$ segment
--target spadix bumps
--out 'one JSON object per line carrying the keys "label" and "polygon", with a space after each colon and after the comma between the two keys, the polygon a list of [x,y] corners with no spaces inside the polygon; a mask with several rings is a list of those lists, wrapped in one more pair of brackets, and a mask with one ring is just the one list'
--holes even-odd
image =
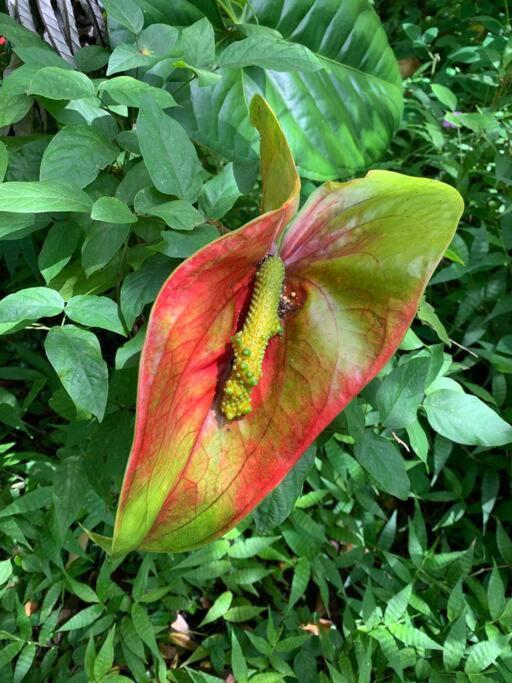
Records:
{"label": "spadix bumps", "polygon": [[285,272],[284,265],[280,258],[275,256],[267,256],[256,273],[254,288],[248,313],[242,330],[236,333],[232,339],[234,355],[232,371],[225,385],[221,408],[224,415],[229,420],[245,415],[251,411],[251,391],[259,382],[262,372],[262,363],[269,340],[275,335],[281,332],[281,324],[278,315],[279,302],[282,293]]}

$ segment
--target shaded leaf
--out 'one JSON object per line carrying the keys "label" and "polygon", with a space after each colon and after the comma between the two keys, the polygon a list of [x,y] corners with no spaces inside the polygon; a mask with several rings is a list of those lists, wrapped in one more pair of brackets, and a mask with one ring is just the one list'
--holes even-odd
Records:
{"label": "shaded leaf", "polygon": [[92,413],[101,421],[103,417],[106,405],[108,389],[108,373],[107,366],[101,355],[101,350],[96,336],[90,332],[71,325],[66,325],[61,327],[53,327],[49,332],[45,341],[45,349],[48,359],[57,373],[64,387],[77,406]]}

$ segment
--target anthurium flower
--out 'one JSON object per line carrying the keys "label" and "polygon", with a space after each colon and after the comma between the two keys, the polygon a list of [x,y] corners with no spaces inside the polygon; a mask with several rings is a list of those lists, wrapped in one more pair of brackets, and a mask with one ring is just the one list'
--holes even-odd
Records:
{"label": "anthurium flower", "polygon": [[[411,323],[428,280],[452,238],[463,207],[460,195],[451,187],[440,182],[383,171],[371,171],[366,177],[342,183],[328,182],[315,191],[296,215],[300,184],[290,151],[274,115],[259,95],[251,103],[252,122],[260,130],[264,213],[243,227],[212,242],[184,262],[166,281],[153,306],[140,366],[135,435],[120,498],[113,541],[114,555],[137,548],[150,551],[182,551],[202,545],[227,531],[243,518],[283,479],[314,439],[390,359]],[[247,394],[241,416],[230,409],[228,383],[233,377]],[[251,354],[263,351],[248,383],[237,363],[251,344]],[[271,257],[278,264],[273,281],[260,271]],[[257,326],[244,325],[248,312],[260,321]],[[258,325],[263,326],[263,341],[257,342]]]}

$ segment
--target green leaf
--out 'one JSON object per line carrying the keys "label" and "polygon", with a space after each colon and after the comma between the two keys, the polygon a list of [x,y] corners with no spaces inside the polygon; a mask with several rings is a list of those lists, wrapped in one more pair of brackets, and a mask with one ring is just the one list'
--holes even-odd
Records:
{"label": "green leaf", "polygon": [[140,108],[143,94],[149,94],[153,100],[160,108],[166,108],[176,106],[176,102],[169,92],[161,88],[153,87],[143,81],[138,80],[129,76],[120,76],[114,78],[103,80],[98,87],[98,96],[102,97],[105,92],[115,103]]}
{"label": "green leaf", "polygon": [[[263,72],[249,68],[222,68],[217,72],[223,77],[214,85],[202,88],[195,78],[188,88],[176,95],[184,106],[183,110],[176,110],[176,117],[184,123],[194,139],[232,160],[256,159],[256,136],[250,125],[245,106],[226,107],[226,102],[249,102],[254,92],[261,92],[278,115],[301,174],[306,177],[321,180],[344,176],[350,171],[368,166],[380,157],[387,148],[390,137],[401,119],[402,105],[401,81],[396,61],[387,41],[385,33],[370,3],[366,0],[344,0],[342,8],[338,2],[327,3],[322,0],[296,0],[291,11],[286,3],[253,0],[244,20],[260,27],[260,32],[226,47],[217,58],[230,64],[254,63],[270,65]],[[315,69],[317,60],[324,68],[313,72],[277,71],[276,67]],[[283,38],[271,39],[269,30],[277,29]],[[278,61],[277,49],[283,60]]]}
{"label": "green leaf", "polygon": [[87,45],[75,51],[74,58],[75,62],[79,70],[85,73],[87,73],[100,70],[107,64],[110,56],[110,51],[99,45]]}
{"label": "green leaf", "polygon": [[185,62],[196,67],[211,67],[215,59],[215,37],[213,28],[208,19],[204,18],[183,29],[181,36],[181,47]]}
{"label": "green leaf", "polygon": [[[175,200],[170,202],[166,202],[162,204],[156,204],[147,208],[144,213],[162,218],[167,225],[176,230],[190,230],[204,222],[204,216],[188,202],[181,200]],[[136,197],[136,210],[140,210],[138,207]]]}
{"label": "green leaf", "polygon": [[262,537],[252,536],[251,538],[240,540],[230,547],[229,552],[229,556],[238,559],[247,559],[262,552],[276,541],[278,538],[277,536],[269,537]]}
{"label": "green leaf", "polygon": [[242,605],[230,608],[224,615],[224,619],[229,622],[236,623],[252,620],[262,612],[266,608],[249,605]]}
{"label": "green leaf", "polygon": [[34,101],[33,98],[23,94],[13,94],[8,92],[4,89],[0,89],[0,128],[2,128],[18,122],[28,113]]}
{"label": "green leaf", "polygon": [[399,620],[406,612],[412,593],[412,584],[409,584],[398,593],[391,598],[386,607],[384,617],[385,624],[390,624]]}
{"label": "green leaf", "polygon": [[13,571],[12,564],[10,559],[0,561],[0,586],[6,583],[10,577]]}
{"label": "green leaf", "polygon": [[55,135],[46,149],[41,160],[40,177],[41,181],[60,181],[72,184],[82,188],[90,184],[97,176],[101,169],[114,162],[120,151],[96,129],[86,125],[79,124],[66,126]]}
{"label": "green leaf", "polygon": [[84,480],[86,476],[79,456],[71,456],[64,459],[57,467],[53,479],[53,498],[56,517],[61,538],[64,538],[65,534],[70,526],[76,519],[80,511],[87,488],[84,485]]}
{"label": "green leaf", "polygon": [[0,511],[0,518],[8,517],[14,515],[30,513],[52,504],[52,487],[43,487],[32,491],[28,492],[4,507]]}
{"label": "green leaf", "polygon": [[119,316],[117,304],[111,299],[103,296],[87,295],[79,295],[74,297],[67,303],[65,311],[66,315],[73,321],[86,326],[102,328],[125,336],[125,332]]}
{"label": "green leaf", "polygon": [[172,266],[168,259],[160,257],[156,257],[147,260],[139,271],[129,274],[124,280],[121,288],[120,301],[121,311],[129,330],[131,329],[136,318],[142,311],[146,304],[153,302],[164,281],[166,280],[172,270]]}
{"label": "green leaf", "polygon": [[70,260],[77,246],[81,231],[78,225],[72,222],[57,222],[48,231],[44,242],[38,257],[38,267],[47,284],[65,267]]}
{"label": "green leaf", "polygon": [[138,4],[132,0],[104,0],[103,4],[108,16],[113,18],[120,24],[125,27],[130,31],[135,34],[139,33],[142,29],[144,25],[144,16],[142,11]]}
{"label": "green leaf", "polygon": [[95,659],[93,667],[94,680],[100,680],[111,670],[114,662],[114,648],[115,624],[110,630]]}
{"label": "green leaf", "polygon": [[507,640],[502,635],[493,639],[482,641],[472,646],[468,651],[468,655],[464,669],[465,673],[470,674],[475,674],[485,670],[494,663],[506,646]]}
{"label": "green leaf", "polygon": [[11,182],[0,183],[0,205],[3,212],[26,213],[58,212],[63,211],[90,213],[92,201],[83,191],[72,185],[67,185],[62,182],[45,181],[41,182]]}
{"label": "green leaf", "polygon": [[36,654],[37,648],[35,643],[28,643],[23,649],[19,655],[14,672],[13,683],[21,683],[31,668]]}
{"label": "green leaf", "polygon": [[77,580],[65,572],[64,573],[68,585],[71,590],[78,598],[84,602],[93,603],[99,603],[100,601],[95,591],[87,584]]}
{"label": "green leaf", "polygon": [[133,603],[131,610],[131,616],[134,628],[140,638],[149,648],[153,654],[158,654],[159,652],[155,637],[154,628],[152,623],[144,607],[137,603]]}
{"label": "green leaf", "polygon": [[93,669],[94,663],[96,656],[96,650],[94,638],[91,632],[85,652],[84,657],[84,669],[87,676],[88,680],[94,680],[94,674]]}
{"label": "green leaf", "polygon": [[195,148],[189,139],[185,130],[179,123],[165,114],[149,95],[144,95],[137,120],[137,134],[143,158],[155,186],[160,192],[193,202],[198,194],[201,182],[199,175],[201,168]]}
{"label": "green leaf", "polygon": [[80,72],[52,66],[48,66],[38,70],[30,82],[29,88],[27,94],[42,96],[54,100],[66,100],[80,99],[90,97],[95,94],[95,90],[93,82],[84,74]]}
{"label": "green leaf", "polygon": [[107,76],[117,73],[141,67],[151,68],[158,60],[158,57],[144,53],[142,48],[137,48],[135,45],[122,43],[113,50],[108,63]]}
{"label": "green leaf", "polygon": [[292,512],[294,505],[302,490],[303,485],[307,475],[313,464],[316,453],[316,447],[311,445],[306,451],[294,467],[286,476],[283,480],[260,504],[254,512],[255,521],[258,531],[265,531],[270,530],[281,524]]}
{"label": "green leaf", "polygon": [[354,454],[360,465],[370,473],[379,488],[403,500],[407,499],[410,491],[410,483],[402,456],[394,444],[367,430],[354,446]]}
{"label": "green leaf", "polygon": [[431,360],[427,358],[415,358],[391,371],[384,379],[376,394],[377,407],[384,425],[392,429],[399,429],[411,425],[416,419],[417,411],[423,398],[426,380]]}
{"label": "green leaf", "polygon": [[92,220],[103,221],[109,223],[128,224],[137,222],[137,219],[126,204],[115,197],[104,196],[97,199],[92,208],[91,213]]}
{"label": "green leaf", "polygon": [[439,339],[449,346],[452,345],[445,327],[435,312],[434,307],[423,299],[419,307],[417,314],[418,318],[423,322],[427,324],[434,329]]}
{"label": "green leaf", "polygon": [[31,287],[29,288],[20,290],[3,298],[0,302],[0,323],[16,323],[24,321],[36,320],[40,318],[58,315],[64,310],[64,301],[60,294],[55,290],[44,287]]}
{"label": "green leaf", "polygon": [[140,353],[144,342],[146,331],[146,326],[142,326],[135,335],[135,336],[117,349],[115,360],[115,368],[118,369],[128,368],[137,365]]}
{"label": "green leaf", "polygon": [[264,35],[255,35],[229,45],[222,53],[219,60],[219,66],[229,68],[241,68],[253,65],[279,72],[314,72],[328,67],[327,63],[322,61],[305,46],[272,36]]}
{"label": "green leaf", "polygon": [[210,608],[202,621],[200,622],[199,627],[201,627],[222,617],[231,606],[233,595],[230,591],[226,591],[218,596],[213,604]]}
{"label": "green leaf", "polygon": [[50,330],[45,341],[45,350],[48,358],[58,375],[64,387],[77,406],[92,413],[101,421],[103,417],[106,405],[108,390],[108,373],[107,366],[101,355],[101,350],[96,336],[90,332],[70,325],[55,327]]}
{"label": "green leaf", "polygon": [[396,623],[388,625],[389,630],[395,637],[406,645],[419,648],[438,650],[443,650],[442,646],[437,643],[426,634],[418,629],[407,623],[405,624]]}
{"label": "green leaf", "polygon": [[233,164],[229,163],[222,168],[221,172],[206,182],[201,189],[199,196],[199,208],[206,217],[212,220],[222,218],[232,207],[241,194],[236,181],[233,169]]}
{"label": "green leaf", "polygon": [[0,182],[3,182],[8,165],[9,161],[9,157],[8,153],[7,148],[4,143],[0,141]]}
{"label": "green leaf", "polygon": [[457,108],[457,98],[453,92],[448,88],[440,84],[432,83],[430,87],[431,87],[432,91],[437,99],[450,110],[453,111]]}
{"label": "green leaf", "polygon": [[506,606],[505,587],[498,568],[494,562],[487,589],[487,598],[490,616],[494,620],[498,620],[502,614]]}
{"label": "green leaf", "polygon": [[163,242],[158,247],[158,251],[172,258],[185,258],[191,255],[204,246],[219,237],[219,233],[216,227],[204,224],[189,232],[166,231],[162,233]]}
{"label": "green leaf", "polygon": [[90,625],[100,617],[105,609],[103,605],[93,605],[80,611],[72,617],[57,630],[60,632],[70,631],[84,628]]}
{"label": "green leaf", "polygon": [[309,583],[311,570],[310,563],[306,557],[301,557],[296,564],[293,576],[290,593],[288,604],[288,609],[291,609],[304,594]]}
{"label": "green leaf", "polygon": [[500,521],[498,519],[496,534],[496,538],[498,549],[504,561],[512,566],[512,542]]}
{"label": "green leaf", "polygon": [[424,406],[429,423],[435,431],[454,442],[469,445],[476,445],[492,447],[506,444],[512,442],[512,427],[507,423],[494,411],[478,398],[461,392],[444,389],[430,393],[425,399]]}
{"label": "green leaf", "polygon": [[127,224],[115,224],[101,223],[99,224],[92,224],[88,230],[82,247],[81,262],[83,269],[88,277],[111,261],[111,260],[127,239],[131,227]]}
{"label": "green leaf", "polygon": [[447,671],[454,671],[458,667],[464,653],[466,646],[466,637],[467,633],[466,620],[466,616],[464,612],[451,627],[444,643],[443,650],[443,662]]}
{"label": "green leaf", "polygon": [[248,679],[248,669],[244,654],[236,635],[234,628],[231,632],[231,665],[235,679],[240,683],[245,683]]}

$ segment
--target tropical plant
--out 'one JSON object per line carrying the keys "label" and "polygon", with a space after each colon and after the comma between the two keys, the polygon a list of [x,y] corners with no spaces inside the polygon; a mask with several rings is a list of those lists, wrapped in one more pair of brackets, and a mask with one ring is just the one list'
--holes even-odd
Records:
{"label": "tropical plant", "polygon": [[[302,453],[387,362],[403,338],[415,314],[429,277],[450,243],[463,207],[460,195],[448,185],[384,171],[371,172],[366,178],[341,184],[327,183],[314,192],[296,217],[300,183],[283,134],[265,100],[256,95],[251,104],[252,119],[262,136],[263,214],[244,227],[220,238],[196,253],[170,276],[155,301],[141,360],[136,432],[121,497],[112,550],[118,555],[138,547],[152,551],[187,550],[228,531],[283,479]],[[406,390],[382,392],[383,418],[390,427],[405,427],[416,419],[418,390],[437,366],[421,353],[403,373]],[[512,441],[512,428],[489,410],[497,432],[491,438],[476,428],[473,444],[498,445]],[[386,489],[404,499],[410,492],[404,465],[387,455],[394,479]],[[362,458],[371,472],[378,457],[370,442]],[[432,404],[442,399],[442,394],[433,393]],[[225,343],[232,338],[235,357]],[[242,325],[253,285],[251,304]]]}
{"label": "tropical plant", "polygon": [[[511,32],[506,3],[478,0],[375,3],[404,76],[404,115],[393,137],[401,105],[395,61],[369,4],[326,0],[308,3],[316,21],[308,21],[303,2],[247,3],[243,0],[139,0],[105,3],[109,41],[94,43],[94,23],[72,2],[82,47],[65,60],[49,47],[39,9],[50,3],[10,1],[4,7],[29,7],[43,39],[3,17],[0,22],[0,126],[0,175],[11,194],[0,208],[1,296],[15,296],[0,343],[0,681],[10,683],[239,682],[363,683],[508,681],[512,675],[510,446],[469,445],[476,437],[490,444],[504,420],[511,422],[511,270]],[[166,278],[196,251],[260,217],[257,132],[249,124],[247,105],[256,89],[268,97],[298,155],[303,145],[301,204],[318,190],[314,178],[364,176],[367,168],[444,181],[462,193],[466,208],[454,238],[430,281],[411,327],[391,360],[313,442],[282,482],[225,536],[188,553],[133,553],[114,559],[89,540],[84,528],[109,537],[133,435],[138,367],[151,307]],[[264,47],[291,51],[303,70],[278,72],[269,62],[236,68],[243,86],[229,89],[225,60],[258,31]],[[290,332],[291,314],[284,324],[285,336],[272,338],[264,363],[264,375],[252,393],[253,413],[231,424],[261,420],[267,404],[257,403],[270,363]],[[152,176],[180,151],[175,178],[177,193],[159,189]],[[226,98],[199,110],[197,97],[223,91]],[[140,115],[154,134],[146,148],[136,122]],[[326,85],[315,91],[312,108],[305,83]],[[176,137],[170,146],[159,129],[166,124]],[[163,109],[154,121],[146,95]],[[107,73],[124,56],[127,71]],[[213,31],[216,58],[209,65],[200,55],[211,54]],[[208,127],[214,118],[223,123],[216,136]],[[180,179],[197,182],[197,196]],[[159,55],[157,37],[172,54]],[[198,115],[206,138],[196,138]],[[380,50],[367,49],[373,33]],[[366,188],[374,173],[355,182]],[[288,85],[278,101],[277,82]],[[375,118],[375,149],[372,144],[371,116]],[[309,103],[296,124],[300,102]],[[59,22],[60,1],[51,3]],[[368,111],[361,99],[374,97]],[[226,337],[226,358],[234,352]],[[316,177],[305,165],[318,164]],[[349,95],[351,82],[361,97]],[[426,379],[419,371],[429,361]]]}

